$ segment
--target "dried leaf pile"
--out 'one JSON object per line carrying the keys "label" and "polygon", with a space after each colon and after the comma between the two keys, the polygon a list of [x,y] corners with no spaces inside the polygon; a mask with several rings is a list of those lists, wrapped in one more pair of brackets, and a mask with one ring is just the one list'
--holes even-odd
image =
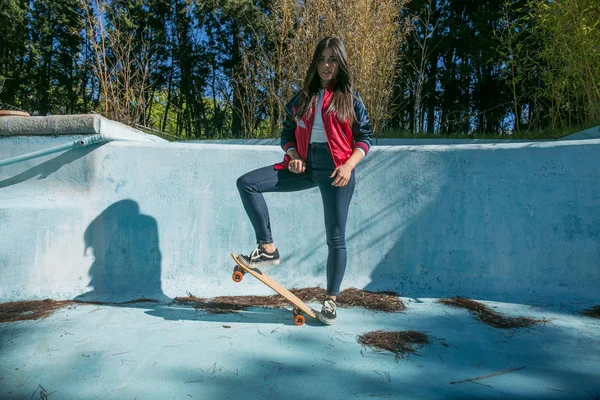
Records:
{"label": "dried leaf pile", "polygon": [[175,301],[181,304],[191,305],[197,310],[203,310],[217,314],[228,313],[234,311],[238,311],[246,309],[250,307],[285,307],[287,303],[276,296],[221,296],[210,299],[197,297],[189,292],[187,297],[176,297]]}
{"label": "dried leaf pile", "polygon": [[377,330],[379,331],[370,332],[359,336],[358,341],[362,345],[370,347],[389,351],[395,354],[397,359],[402,357],[407,354],[411,354],[416,352],[416,350],[429,342],[428,336],[421,332],[412,330],[406,331],[389,331]]}
{"label": "dried leaf pile", "polygon": [[56,301],[49,299],[44,300],[37,300],[13,302],[4,303],[0,303],[0,323],[7,322],[11,322],[23,320],[32,320],[49,317],[56,310],[75,302],[69,300],[65,301]]}
{"label": "dried leaf pile", "polygon": [[483,304],[463,297],[455,297],[453,298],[441,299],[437,302],[454,307],[467,309],[479,319],[483,322],[493,327],[502,329],[521,328],[526,328],[541,323],[549,322],[548,320],[542,319],[537,319],[526,317],[506,317]]}
{"label": "dried leaf pile", "polygon": [[404,311],[406,308],[404,304],[396,293],[390,292],[372,292],[354,288],[350,288],[341,292],[337,299],[340,305],[355,307],[360,307],[373,310],[388,312],[395,312]]}
{"label": "dried leaf pile", "polygon": [[587,316],[587,317],[596,318],[600,319],[600,305],[596,305],[598,306],[594,306],[581,312],[581,314]]}
{"label": "dried leaf pile", "polygon": [[[210,299],[196,297],[188,292],[188,297],[177,297],[175,300],[180,303],[194,306],[198,310],[205,310],[214,313],[225,313],[233,311],[239,311],[251,307],[268,307],[283,308],[288,307],[288,303],[283,297],[277,294],[269,296],[223,296]],[[406,307],[397,294],[388,292],[379,293],[366,291],[354,288],[350,288],[341,292],[337,298],[337,302],[338,306],[354,307],[361,307],[373,310],[389,312],[396,312],[405,310]],[[313,288],[291,289],[290,291],[300,299],[305,302],[315,302],[322,301],[326,295],[326,291],[318,287]]]}
{"label": "dried leaf pile", "polygon": [[[304,302],[314,302],[323,301],[326,295],[326,290],[322,288],[318,287],[314,287],[310,288],[296,288],[289,290]],[[278,295],[275,296],[278,297]]]}
{"label": "dried leaf pile", "polygon": [[[222,296],[209,299],[196,297],[188,292],[188,297],[178,297],[174,300],[181,304],[191,305],[199,310],[204,310],[214,313],[225,313],[242,310],[252,307],[274,307],[285,308],[289,306],[287,302],[281,295],[263,296]],[[57,301],[47,299],[40,300],[0,303],[0,323],[24,320],[33,320],[47,317],[57,310],[67,305],[79,303],[84,304],[114,304],[89,301],[84,302],[71,300]],[[387,292],[378,293],[352,288],[342,291],[338,297],[338,306],[360,307],[387,312],[403,311],[405,306],[396,294]],[[315,302],[323,300],[326,295],[326,291],[320,287],[310,288],[293,289],[290,291],[305,302]],[[154,301],[150,299],[138,299],[118,304],[128,304],[132,303]]]}

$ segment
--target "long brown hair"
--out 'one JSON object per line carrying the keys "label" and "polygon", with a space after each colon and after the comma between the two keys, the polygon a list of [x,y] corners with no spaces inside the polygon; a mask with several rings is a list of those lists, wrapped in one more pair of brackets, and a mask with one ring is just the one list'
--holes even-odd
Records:
{"label": "long brown hair", "polygon": [[325,114],[335,113],[338,120],[342,121],[346,120],[352,123],[356,118],[353,105],[353,91],[351,78],[348,67],[347,54],[345,47],[340,39],[332,37],[326,37],[319,42],[315,50],[302,87],[300,97],[295,114],[295,119],[299,120],[304,116],[309,117],[315,107],[318,100],[318,93],[321,88],[321,82],[317,70],[319,58],[326,48],[332,49],[338,64],[338,71],[336,76],[332,82],[334,91],[332,99]]}

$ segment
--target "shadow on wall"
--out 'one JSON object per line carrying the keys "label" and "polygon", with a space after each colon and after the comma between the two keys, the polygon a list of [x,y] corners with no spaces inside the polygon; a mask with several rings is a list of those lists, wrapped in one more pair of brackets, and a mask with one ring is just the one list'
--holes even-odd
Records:
{"label": "shadow on wall", "polygon": [[166,301],[171,300],[162,292],[161,283],[161,255],[159,244],[158,227],[155,219],[147,215],[140,214],[139,206],[134,200],[122,200],[111,205],[92,221],[84,233],[85,253],[91,248],[94,256],[94,261],[89,271],[91,291],[76,297],[76,300],[108,302],[120,302],[141,299],[151,299],[159,301]]}
{"label": "shadow on wall", "polygon": [[[99,144],[80,148],[69,150],[60,155],[40,164],[25,171],[19,174],[3,180],[0,180],[0,188],[3,188],[22,183],[36,177],[39,179],[44,179],[55,173],[61,168],[85,156],[103,144]],[[89,170],[86,169],[84,173],[89,174]],[[87,182],[89,179],[85,179],[81,182]]]}
{"label": "shadow on wall", "polygon": [[[421,151],[381,158],[388,171],[396,171],[397,177],[386,171],[381,182],[400,182],[393,190],[380,190],[389,196],[373,201],[370,221],[374,222],[364,237],[372,237],[374,241],[362,244],[359,252],[377,244],[381,251],[366,290],[395,290],[409,297],[448,297],[458,295],[489,300],[548,304],[557,299],[589,300],[595,298],[593,284],[600,276],[596,267],[600,261],[600,224],[598,175],[594,166],[597,148],[593,146],[543,148],[528,147],[501,151],[484,151],[441,152],[433,158]],[[410,172],[409,167],[420,166],[416,173]]]}

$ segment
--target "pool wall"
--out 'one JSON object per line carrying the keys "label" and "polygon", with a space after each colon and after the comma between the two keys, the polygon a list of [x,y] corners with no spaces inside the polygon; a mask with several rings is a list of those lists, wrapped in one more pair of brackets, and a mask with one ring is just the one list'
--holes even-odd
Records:
{"label": "pool wall", "polygon": [[[249,252],[255,245],[254,234],[237,192],[236,179],[247,171],[280,161],[283,153],[278,146],[213,143],[168,143],[114,123],[105,123],[103,128],[94,127],[97,116],[83,128],[67,129],[63,123],[52,123],[50,128],[30,128],[26,117],[0,126],[0,161],[101,133],[117,139],[0,167],[0,302],[49,298],[119,302],[143,298],[162,300],[189,294],[202,297],[242,294],[271,294],[271,290],[249,277],[237,285],[231,278],[233,264],[229,253]],[[600,139],[562,141],[374,146],[357,169],[357,184],[347,225],[348,266],[343,286],[378,291],[395,291],[411,299],[463,296],[475,299],[542,305],[597,303],[600,289]],[[282,256],[282,264],[266,271],[286,287],[325,286],[327,250],[320,193],[315,188],[304,192],[267,194],[274,238]]]}

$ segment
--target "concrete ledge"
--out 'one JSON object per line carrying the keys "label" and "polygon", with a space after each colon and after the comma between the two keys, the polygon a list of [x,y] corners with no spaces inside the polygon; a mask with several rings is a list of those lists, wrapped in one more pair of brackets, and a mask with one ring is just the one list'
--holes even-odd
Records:
{"label": "concrete ledge", "polygon": [[[542,142],[544,141],[518,140],[472,139],[446,139],[442,138],[438,139],[434,138],[373,138],[372,146],[412,146],[435,145],[457,145],[480,144],[494,144],[523,143]],[[231,139],[209,140],[185,141],[187,143],[221,144],[236,145],[279,146],[281,144],[279,139],[268,138],[266,139]]]}
{"label": "concrete ledge", "polygon": [[[597,301],[600,227],[599,140],[423,146],[377,146],[358,167],[356,189],[347,226],[348,269],[343,285],[377,291],[392,290],[411,298],[463,296],[479,299],[540,305],[563,303],[580,305]],[[198,296],[209,297],[239,293],[241,288],[231,280],[231,252],[248,252],[254,244],[254,234],[237,192],[236,179],[248,171],[281,161],[280,147],[115,141],[96,147],[92,146],[0,168],[0,244],[0,301],[50,297],[126,301],[141,297],[152,298],[181,296],[188,291]],[[285,287],[323,286],[327,253],[321,197],[317,188],[299,194],[275,193],[267,195],[273,232],[285,262],[271,274]],[[64,141],[65,137],[0,137],[0,159]],[[252,280],[243,286],[243,294],[271,294],[270,289]]]}
{"label": "concrete ledge", "polygon": [[39,117],[10,117],[0,118],[0,136],[32,136],[90,134],[100,134],[108,136],[115,140],[133,140],[157,142],[168,142],[156,136],[150,135],[121,123],[109,120],[99,115],[91,114],[84,115],[63,115]]}
{"label": "concrete ledge", "polygon": [[575,140],[596,139],[600,139],[600,126],[596,126],[588,129],[568,136],[561,139],[562,140]]}
{"label": "concrete ledge", "polygon": [[[373,146],[418,146],[441,145],[460,145],[483,144],[496,144],[527,143],[556,142],[556,139],[534,140],[489,139],[456,139],[434,138],[373,138]],[[266,139],[251,139],[247,140],[243,139],[213,140],[187,141],[189,143],[224,144],[230,145],[235,144],[268,146],[269,145],[279,146],[279,139],[268,138]],[[558,140],[577,140],[600,139],[600,125],[563,138]]]}

